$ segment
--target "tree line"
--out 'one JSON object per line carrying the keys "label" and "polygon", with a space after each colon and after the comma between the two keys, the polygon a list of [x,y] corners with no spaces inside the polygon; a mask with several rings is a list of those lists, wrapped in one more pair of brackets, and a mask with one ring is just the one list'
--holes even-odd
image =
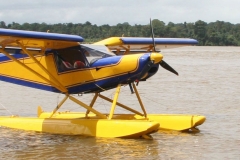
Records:
{"label": "tree line", "polygon": [[[220,21],[213,22],[209,23],[199,20],[194,23],[189,23],[185,22],[176,24],[172,22],[165,24],[164,22],[157,19],[155,19],[152,21],[154,32],[155,37],[182,38],[193,38],[199,40],[199,45],[204,46],[240,46],[240,24],[232,24],[228,22]],[[36,31],[56,33],[71,34],[79,35],[83,37],[87,43],[91,43],[110,37],[114,36],[135,37],[151,37],[151,33],[150,24],[142,25],[139,24],[131,25],[127,22],[121,23],[111,26],[107,24],[98,26],[89,22],[81,23],[60,23],[56,24],[38,23],[25,23],[21,24],[13,22],[7,25],[4,21],[0,21],[0,28],[14,29]]]}

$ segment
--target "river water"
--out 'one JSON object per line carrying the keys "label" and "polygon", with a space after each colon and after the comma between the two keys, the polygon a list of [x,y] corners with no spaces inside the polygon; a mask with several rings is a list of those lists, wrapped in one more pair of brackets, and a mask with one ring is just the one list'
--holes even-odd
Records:
{"label": "river water", "polygon": [[[134,139],[104,138],[98,138],[79,136],[54,135],[43,133],[28,132],[0,127],[0,159],[97,159],[194,159],[198,160],[207,159],[240,159],[240,47],[185,47],[168,50],[163,50],[164,60],[179,72],[179,77],[161,68],[159,69],[158,73],[147,81],[139,84],[138,88],[143,102],[148,113],[193,114],[204,115],[207,119],[205,123],[199,127],[201,133],[160,132],[152,134],[154,140]],[[5,82],[0,82],[0,115],[5,115],[36,116],[37,106],[42,106],[43,110],[50,111],[60,102],[62,95],[7,83]],[[121,88],[120,101],[140,111],[140,107],[135,96],[130,94],[128,86]],[[99,110],[105,112],[109,112],[110,104],[99,99],[94,107]],[[84,111],[72,102],[68,101],[62,106],[61,110],[80,111]],[[75,96],[88,103],[91,96],[91,95]],[[111,97],[115,94],[113,89],[104,93],[105,96]],[[126,112],[116,107],[116,112]]]}

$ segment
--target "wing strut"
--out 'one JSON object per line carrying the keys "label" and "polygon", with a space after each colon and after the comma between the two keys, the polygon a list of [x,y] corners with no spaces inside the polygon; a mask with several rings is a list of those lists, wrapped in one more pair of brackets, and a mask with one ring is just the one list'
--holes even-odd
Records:
{"label": "wing strut", "polygon": [[22,49],[30,58],[34,60],[35,63],[36,61],[36,63],[46,74],[50,76],[51,79],[53,79],[53,81],[57,84],[55,85],[54,86],[58,85],[56,86],[59,86],[61,92],[62,91],[64,93],[68,92],[66,88],[50,73],[44,66],[40,63],[39,62],[34,56],[27,51],[27,50],[21,43],[17,42],[17,43]]}
{"label": "wing strut", "polygon": [[7,56],[9,58],[17,63],[23,67],[36,75],[52,85],[52,86],[56,88],[64,93],[65,92],[67,92],[66,88],[63,88],[57,85],[51,81],[40,74],[26,65],[22,63],[14,57],[9,54],[9,53],[4,50],[4,48],[2,48],[1,50],[0,48],[0,52]]}

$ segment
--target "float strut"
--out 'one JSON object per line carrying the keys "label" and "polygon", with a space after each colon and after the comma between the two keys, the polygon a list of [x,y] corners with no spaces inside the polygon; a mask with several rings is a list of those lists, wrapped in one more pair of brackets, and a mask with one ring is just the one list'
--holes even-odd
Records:
{"label": "float strut", "polygon": [[[127,110],[132,112],[141,116],[145,116],[143,114],[129,107],[128,107],[125,105],[121,103],[118,102],[115,104]],[[99,93],[99,97],[111,103],[113,103],[113,100],[104,96],[100,94]]]}
{"label": "float strut", "polygon": [[71,96],[69,96],[69,99],[78,104],[86,109],[91,111],[91,112],[104,119],[107,119],[107,117],[101,113],[89,106],[77,99]]}
{"label": "float strut", "polygon": [[[96,92],[89,106],[90,107],[92,108],[98,96],[98,92],[97,94]],[[86,113],[85,117],[86,116],[87,117],[90,111],[91,110],[87,110]]]}
{"label": "float strut", "polygon": [[120,90],[121,86],[121,84],[119,84],[116,89],[115,95],[113,100],[111,110],[108,118],[109,120],[112,119],[112,118],[116,105]]}
{"label": "float strut", "polygon": [[130,87],[131,94],[134,94],[133,87],[132,89],[132,85],[133,84],[129,83],[129,87]]}
{"label": "float strut", "polygon": [[57,106],[53,111],[49,118],[51,118],[62,105],[67,99],[69,96],[67,93],[66,96],[64,98]]}
{"label": "float strut", "polygon": [[147,114],[143,104],[141,100],[140,96],[134,83],[132,83],[133,85],[134,90],[138,99],[140,105],[144,113],[145,118],[147,118]]}

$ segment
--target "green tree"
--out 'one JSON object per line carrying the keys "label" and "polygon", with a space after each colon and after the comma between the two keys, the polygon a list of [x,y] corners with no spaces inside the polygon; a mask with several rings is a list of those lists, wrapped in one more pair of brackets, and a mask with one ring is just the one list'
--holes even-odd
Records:
{"label": "green tree", "polygon": [[[176,24],[170,21],[166,26],[164,22],[157,19],[152,20],[155,37],[183,37],[194,38],[198,40],[200,45],[229,45],[240,46],[240,24],[232,24],[228,22],[220,21],[213,22],[209,23],[199,20],[194,23],[189,23],[185,22]],[[57,33],[74,34],[82,36],[85,40],[85,42],[92,42],[107,38],[113,36],[120,36],[130,37],[128,36],[137,37],[151,37],[151,29],[149,24],[143,25],[138,25],[136,24],[132,26],[128,22],[120,23],[116,25],[111,26],[106,24],[99,26],[93,24],[88,21],[84,23],[59,23],[55,24],[39,23],[25,23],[21,24],[13,22],[7,25],[4,21],[0,21],[0,28],[6,28],[13,29],[26,30],[46,32],[49,30],[53,33]]]}
{"label": "green tree", "polygon": [[0,21],[0,28],[7,28],[7,27],[4,21]]}
{"label": "green tree", "polygon": [[200,20],[196,22],[195,21],[194,32],[195,37],[199,40],[199,45],[205,45],[206,38],[207,28],[206,29],[207,23],[205,22]]}

